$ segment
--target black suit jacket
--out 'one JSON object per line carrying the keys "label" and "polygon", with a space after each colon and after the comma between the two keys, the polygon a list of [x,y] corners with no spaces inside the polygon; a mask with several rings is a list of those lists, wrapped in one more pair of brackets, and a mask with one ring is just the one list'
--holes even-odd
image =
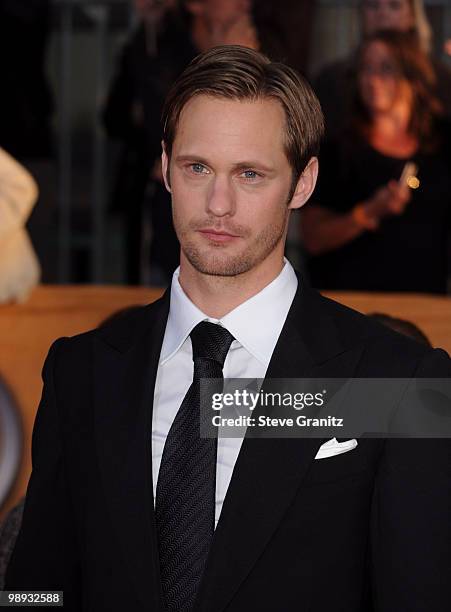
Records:
{"label": "black suit jacket", "polygon": [[[360,439],[357,449],[329,459],[313,460],[323,439],[244,439],[215,533],[195,612],[301,612],[369,612],[445,612],[450,606],[451,513],[450,444],[447,440]],[[157,366],[169,308],[168,293],[162,299],[108,326],[70,339],[61,339],[52,346],[44,368],[44,390],[33,433],[33,470],[29,486],[22,527],[6,578],[6,589],[64,589],[66,610],[163,612],[152,492],[151,441],[152,403]],[[302,284],[296,295],[270,363],[266,377],[412,377],[450,377],[450,361],[446,353],[421,346],[324,297]]]}

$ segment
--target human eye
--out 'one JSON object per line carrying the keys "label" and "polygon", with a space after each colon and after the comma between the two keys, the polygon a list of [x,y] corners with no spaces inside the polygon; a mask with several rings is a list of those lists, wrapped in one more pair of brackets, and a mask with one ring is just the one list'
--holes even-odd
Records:
{"label": "human eye", "polygon": [[194,162],[189,164],[188,167],[189,172],[194,175],[201,176],[209,173],[208,169],[202,164],[198,162]]}
{"label": "human eye", "polygon": [[246,169],[248,170],[243,171],[240,176],[246,180],[248,182],[254,182],[259,179],[263,177],[262,176],[261,174],[251,169]]}

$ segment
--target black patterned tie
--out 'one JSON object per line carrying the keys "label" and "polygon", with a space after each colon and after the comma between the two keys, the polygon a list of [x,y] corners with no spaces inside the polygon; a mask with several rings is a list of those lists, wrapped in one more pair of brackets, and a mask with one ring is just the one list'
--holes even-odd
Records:
{"label": "black patterned tie", "polygon": [[206,563],[214,530],[217,438],[200,438],[200,378],[222,379],[225,359],[234,338],[226,329],[217,324],[202,322],[191,331],[194,367],[193,381],[184,398],[171,427],[165,443],[158,478],[156,494],[156,519],[159,547],[161,579],[168,612],[188,612],[192,609]]}

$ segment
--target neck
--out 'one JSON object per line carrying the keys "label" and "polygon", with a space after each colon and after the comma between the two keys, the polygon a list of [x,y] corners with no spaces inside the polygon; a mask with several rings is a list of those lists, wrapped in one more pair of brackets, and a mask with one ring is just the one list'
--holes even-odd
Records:
{"label": "neck", "polygon": [[384,114],[377,114],[373,117],[372,130],[388,138],[395,138],[399,136],[408,134],[409,130],[409,115],[405,116],[398,114]]}
{"label": "neck", "polygon": [[375,115],[367,133],[370,144],[377,150],[384,154],[403,157],[413,155],[418,147],[418,140],[411,132],[409,128],[410,114],[395,113],[387,114]]}
{"label": "neck", "polygon": [[216,276],[204,274],[198,271],[193,267],[182,253],[181,258],[179,280],[181,287],[194,304],[210,318],[220,319],[240,305],[258,293],[273,281],[280,273],[284,265],[282,253],[273,254],[256,267],[245,273],[235,276]]}
{"label": "neck", "polygon": [[372,131],[378,133],[380,136],[388,138],[394,138],[409,134],[409,126],[411,118],[411,110],[410,105],[403,100],[397,102],[393,108],[388,112],[377,112],[373,114],[372,121]]}

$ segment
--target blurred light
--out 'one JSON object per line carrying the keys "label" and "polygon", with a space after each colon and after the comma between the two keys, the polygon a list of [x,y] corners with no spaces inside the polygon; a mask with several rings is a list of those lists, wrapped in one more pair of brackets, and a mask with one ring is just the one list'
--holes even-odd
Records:
{"label": "blurred light", "polygon": [[416,189],[420,186],[420,182],[418,178],[415,176],[409,176],[407,180],[407,185],[412,189]]}

